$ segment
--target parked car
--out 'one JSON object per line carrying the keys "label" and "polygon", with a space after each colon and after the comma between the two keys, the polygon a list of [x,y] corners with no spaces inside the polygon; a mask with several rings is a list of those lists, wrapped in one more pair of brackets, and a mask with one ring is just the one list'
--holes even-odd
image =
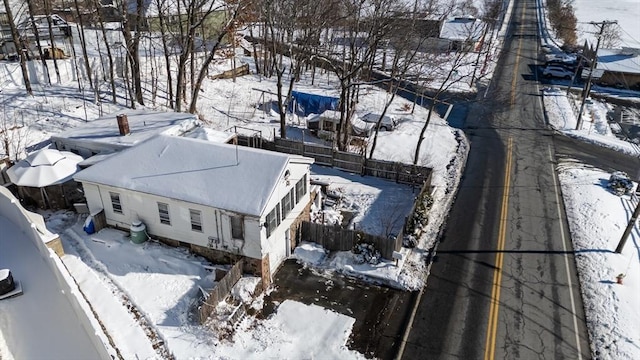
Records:
{"label": "parked car", "polygon": [[558,65],[550,65],[546,67],[545,67],[542,73],[544,77],[553,77],[558,78],[569,79],[573,78],[574,73],[570,70]]}
{"label": "parked car", "polygon": [[15,290],[15,283],[12,276],[11,271],[8,269],[0,269],[0,295],[3,295],[12,291]]}
{"label": "parked car", "polygon": [[6,299],[12,297],[17,296],[22,294],[22,288],[19,282],[14,281],[11,271],[8,269],[0,269],[0,300]]}
{"label": "parked car", "polygon": [[[385,115],[380,123],[379,130],[384,131],[392,131],[397,125],[397,121],[394,116],[390,115]],[[380,118],[381,114],[373,113],[367,113],[361,117],[364,122],[376,124]]]}

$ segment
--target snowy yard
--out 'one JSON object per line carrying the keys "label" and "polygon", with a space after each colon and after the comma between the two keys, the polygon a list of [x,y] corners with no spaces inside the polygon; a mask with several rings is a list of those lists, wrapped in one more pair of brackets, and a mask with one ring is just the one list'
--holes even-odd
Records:
{"label": "snowy yard", "polygon": [[[62,260],[78,283],[124,358],[153,358],[173,356],[177,359],[201,358],[250,359],[277,358],[306,358],[314,355],[320,358],[358,359],[363,357],[345,347],[355,319],[312,305],[306,305],[293,301],[286,301],[280,304],[275,315],[263,320],[247,315],[229,332],[230,325],[213,321],[203,326],[198,325],[194,305],[201,293],[201,289],[211,289],[215,284],[215,273],[209,269],[216,266],[182,248],[172,248],[154,241],[136,245],[130,241],[127,233],[112,229],[105,229],[89,236],[82,231],[82,218],[71,212],[46,213],[49,226],[60,231],[66,253]],[[262,294],[255,299],[248,295],[254,291],[258,278],[244,277],[234,288],[235,297],[259,312],[262,307]],[[316,247],[305,245],[294,256],[309,263],[315,262],[313,254],[324,253]],[[230,304],[220,303],[218,311],[223,312]]]}

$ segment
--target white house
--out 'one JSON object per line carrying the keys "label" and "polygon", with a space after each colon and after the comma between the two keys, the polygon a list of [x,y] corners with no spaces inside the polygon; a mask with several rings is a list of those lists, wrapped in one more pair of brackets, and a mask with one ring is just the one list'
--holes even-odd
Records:
{"label": "white house", "polygon": [[76,174],[73,179],[82,183],[89,210],[94,214],[104,210],[107,225],[129,228],[133,221],[140,220],[145,224],[150,235],[176,245],[186,245],[196,252],[217,261],[245,257],[251,271],[262,274],[265,284],[294,246],[296,234],[292,233],[299,221],[309,217],[310,198],[309,191],[309,169],[314,160],[309,158],[226,144],[221,144],[199,139],[160,135],[118,153]]}
{"label": "white house", "polygon": [[479,51],[478,47],[483,39],[483,31],[485,26],[481,20],[473,17],[455,17],[455,18],[444,21],[440,31],[440,38],[448,42],[448,50],[475,51]]}
{"label": "white house", "polygon": [[[62,132],[51,137],[51,141],[58,150],[70,151],[87,158],[97,154],[104,154],[116,152],[135,145],[159,134],[182,136],[203,136],[201,135],[189,135],[193,132],[201,132],[200,123],[196,116],[188,113],[172,112],[151,112],[144,110],[126,110],[115,114],[107,115],[87,122],[81,125]],[[227,132],[222,132],[208,129],[206,134],[209,139],[213,138],[212,131],[219,134],[211,141],[230,142],[235,138],[235,134]]]}

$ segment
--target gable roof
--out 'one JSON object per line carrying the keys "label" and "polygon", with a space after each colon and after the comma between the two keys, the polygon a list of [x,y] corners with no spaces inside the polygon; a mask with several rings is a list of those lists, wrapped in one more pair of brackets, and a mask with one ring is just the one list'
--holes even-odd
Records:
{"label": "gable roof", "polygon": [[88,182],[141,192],[230,211],[251,216],[262,216],[268,201],[289,162],[303,162],[310,165],[312,159],[262,150],[225,144],[219,144],[204,140],[171,136],[160,135],[112,156],[74,175],[76,181]]}
{"label": "gable roof", "polygon": [[482,24],[481,20],[471,17],[456,17],[456,18],[444,21],[441,28],[440,37],[444,39],[462,41],[477,40],[481,38],[482,34]]}
{"label": "gable roof", "polygon": [[[77,143],[88,143],[114,145],[119,148],[125,148],[136,144],[156,135],[161,134],[181,135],[201,124],[194,114],[175,112],[151,112],[144,110],[126,110],[118,113],[104,116],[87,122],[77,127],[69,129],[51,137],[53,141],[57,139],[63,139]],[[126,114],[128,119],[130,134],[125,136],[120,135],[116,118],[117,114]]]}

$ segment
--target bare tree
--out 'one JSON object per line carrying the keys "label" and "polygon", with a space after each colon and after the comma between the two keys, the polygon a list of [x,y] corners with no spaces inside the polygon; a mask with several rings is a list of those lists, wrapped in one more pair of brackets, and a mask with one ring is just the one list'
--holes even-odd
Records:
{"label": "bare tree", "polygon": [[91,88],[94,89],[94,86],[92,76],[92,71],[87,52],[87,46],[85,37],[84,28],[83,14],[80,7],[78,0],[74,0],[75,7],[78,21],[79,30],[78,32],[80,39],[81,46],[86,73],[87,79]]}
{"label": "bare tree", "polygon": [[337,36],[341,36],[340,41],[342,52],[342,58],[339,62],[331,58],[326,54],[317,57],[338,77],[340,85],[340,107],[341,117],[336,134],[336,142],[338,149],[345,150],[348,145],[351,129],[349,120],[355,111],[355,105],[357,101],[357,92],[354,86],[362,74],[362,70],[369,64],[373,55],[381,42],[392,28],[390,19],[387,15],[397,2],[389,0],[355,0],[351,1],[341,1],[341,9],[336,9],[342,17],[336,19],[336,24],[340,25],[340,30],[334,28],[334,32]]}
{"label": "bare tree", "polygon": [[[117,103],[117,93],[115,81],[115,73],[114,68],[115,68],[111,46],[104,24],[105,22],[103,16],[102,11],[98,10],[96,14],[98,24],[102,37],[107,55],[108,65],[109,63],[109,81],[111,89],[112,95],[112,101],[114,104]],[[95,0],[92,0],[92,6],[97,9],[100,9],[99,1]]]}
{"label": "bare tree", "polygon": [[34,17],[34,8],[31,0],[27,0],[27,3],[29,11],[29,16],[32,30],[33,30],[36,41],[36,45],[39,56],[42,62],[43,68],[44,73],[47,84],[51,85],[51,80],[49,74],[48,66],[42,49],[40,38],[39,30],[36,25]]}
{"label": "bare tree", "polygon": [[[144,0],[135,0],[135,23],[130,25],[130,11],[129,0],[122,0],[121,7],[121,11],[123,15],[122,26],[122,32],[125,42],[126,53],[129,65],[130,65],[133,88],[135,96],[135,101],[144,106],[143,91],[141,81],[141,72],[140,65],[139,48],[141,36],[141,32],[144,24]],[[135,32],[131,32],[133,26]]]}
{"label": "bare tree", "polygon": [[22,41],[20,36],[17,30],[11,6],[9,0],[3,0],[7,17],[9,23],[12,39],[20,60],[20,65],[22,73],[25,89],[29,95],[33,95],[33,91],[31,85],[26,66],[26,55]]}
{"label": "bare tree", "polygon": [[[53,25],[50,16],[46,16],[49,35],[49,39],[51,48],[51,51],[55,52],[56,46],[54,39]],[[59,69],[57,60],[57,56],[53,56],[54,70],[55,70],[57,83],[61,83],[61,77]],[[44,0],[44,10],[47,15],[52,13],[51,9],[51,5],[49,0]]]}
{"label": "bare tree", "polygon": [[180,46],[180,52],[178,56],[178,62],[176,80],[176,93],[175,110],[180,112],[186,96],[186,82],[187,64],[194,50],[194,43],[196,30],[201,26],[204,20],[215,12],[223,10],[223,5],[211,0],[179,0],[177,9],[179,21],[178,27],[179,33],[178,41]]}
{"label": "bare tree", "polygon": [[189,108],[189,113],[195,113],[197,109],[197,102],[202,83],[207,73],[209,66],[214,59],[217,51],[222,43],[223,38],[229,34],[233,35],[234,33],[233,29],[237,27],[242,20],[241,15],[246,8],[246,7],[250,6],[250,1],[240,1],[235,4],[230,4],[227,6],[232,6],[229,17],[220,31],[213,47],[209,52],[198,73],[197,79],[194,84],[191,96],[191,102]]}
{"label": "bare tree", "polygon": [[414,155],[413,164],[417,165],[419,158],[422,144],[425,138],[425,134],[437,106],[441,101],[441,97],[453,85],[464,80],[472,75],[461,71],[473,62],[474,55],[462,49],[452,53],[440,55],[436,58],[429,60],[429,70],[432,74],[432,85],[437,86],[430,100],[427,117],[419,135],[417,144]]}
{"label": "bare tree", "polygon": [[613,24],[613,26],[605,26],[602,33],[601,38],[601,47],[610,49],[619,47],[621,43],[621,27],[617,24]]}

